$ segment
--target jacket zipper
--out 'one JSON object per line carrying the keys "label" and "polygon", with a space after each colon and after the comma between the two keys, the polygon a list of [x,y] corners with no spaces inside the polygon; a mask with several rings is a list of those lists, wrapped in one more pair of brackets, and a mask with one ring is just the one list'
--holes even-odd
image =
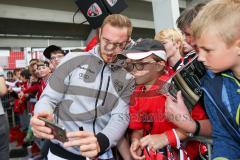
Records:
{"label": "jacket zipper", "polygon": [[102,104],[102,106],[104,106],[107,95],[110,81],[110,76],[108,76],[108,79],[105,93],[104,98]]}
{"label": "jacket zipper", "polygon": [[98,101],[101,91],[102,86],[103,76],[104,70],[106,66],[106,65],[105,63],[101,72],[100,83],[97,95],[95,103],[95,113],[93,123],[93,130],[94,134],[96,134],[95,127],[97,116],[97,107]]}

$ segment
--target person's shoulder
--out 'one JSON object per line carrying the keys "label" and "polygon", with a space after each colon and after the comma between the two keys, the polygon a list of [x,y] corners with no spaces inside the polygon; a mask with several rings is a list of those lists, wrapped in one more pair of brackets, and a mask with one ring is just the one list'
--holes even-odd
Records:
{"label": "person's shoulder", "polygon": [[203,82],[212,80],[216,78],[217,74],[216,74],[210,70],[206,70],[206,72],[204,76],[202,77],[201,81]]}
{"label": "person's shoulder", "polygon": [[86,52],[82,51],[84,52],[70,52],[63,58],[65,59],[69,59],[77,57],[82,56],[88,55],[91,56],[91,53],[87,52]]}
{"label": "person's shoulder", "polygon": [[214,93],[214,94],[217,93],[217,94],[222,92],[222,88],[225,84],[224,83],[224,77],[221,75],[222,73],[223,72],[219,73],[215,73],[211,72],[213,71],[207,70],[205,75],[204,76],[201,80],[201,85],[202,89],[204,89],[206,91]]}
{"label": "person's shoulder", "polygon": [[232,72],[228,71],[221,72],[219,73],[215,73],[210,70],[206,70],[206,74],[203,76],[202,80],[205,81],[203,80],[207,81],[205,80],[211,80],[215,81],[217,79],[222,79],[232,77]]}
{"label": "person's shoulder", "polygon": [[94,56],[97,57],[98,51],[99,46],[98,45],[96,46],[92,49],[89,51],[82,51],[78,52],[74,51],[75,52],[70,52],[65,56],[64,57],[61,61],[61,62],[65,62],[69,60],[74,58],[78,58],[82,56],[86,57],[90,57]]}
{"label": "person's shoulder", "polygon": [[80,58],[84,56],[87,57],[85,56],[89,57],[87,56],[94,56],[90,53],[88,52],[69,52],[68,54],[61,59],[60,65],[69,61],[76,58]]}

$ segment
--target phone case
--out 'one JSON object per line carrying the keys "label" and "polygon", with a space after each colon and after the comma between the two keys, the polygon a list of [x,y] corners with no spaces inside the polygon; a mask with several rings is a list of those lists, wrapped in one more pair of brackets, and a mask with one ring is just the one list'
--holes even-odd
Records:
{"label": "phone case", "polygon": [[39,117],[39,119],[45,122],[45,126],[49,127],[50,128],[51,128],[53,136],[54,134],[54,139],[56,139],[64,143],[65,142],[67,141],[66,132],[67,131],[63,128],[52,122],[45,118]]}

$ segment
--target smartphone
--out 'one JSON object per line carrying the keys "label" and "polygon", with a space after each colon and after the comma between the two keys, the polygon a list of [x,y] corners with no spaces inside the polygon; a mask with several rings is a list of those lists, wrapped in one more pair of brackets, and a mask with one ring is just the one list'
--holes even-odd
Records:
{"label": "smartphone", "polygon": [[54,134],[54,139],[56,139],[64,143],[65,142],[67,141],[66,130],[58,125],[52,122],[45,118],[41,117],[39,117],[39,119],[45,122],[45,126],[51,128],[52,132],[53,136]]}

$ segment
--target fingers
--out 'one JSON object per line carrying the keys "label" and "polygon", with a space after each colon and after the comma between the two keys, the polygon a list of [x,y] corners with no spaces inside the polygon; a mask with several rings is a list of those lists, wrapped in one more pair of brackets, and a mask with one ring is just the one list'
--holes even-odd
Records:
{"label": "fingers", "polygon": [[52,120],[53,118],[53,114],[48,112],[40,112],[42,113],[38,113],[33,116],[38,117],[43,117],[49,119],[47,120]]}
{"label": "fingers", "polygon": [[38,117],[43,116],[49,116],[49,113],[39,113],[41,114],[36,114],[31,118],[30,123],[31,124],[33,133],[36,137],[41,138],[49,139],[53,139],[55,137],[50,133],[52,132],[51,129],[45,126],[45,122],[39,119],[38,118]]}
{"label": "fingers", "polygon": [[69,132],[68,131],[67,136],[69,140],[69,141],[64,143],[64,147],[69,147],[78,146],[80,147],[80,151],[81,155],[88,157],[93,157],[97,156],[100,151],[100,147],[98,143],[97,139],[93,133],[92,132],[84,131],[77,131],[75,132]]}
{"label": "fingers", "polygon": [[96,137],[86,137],[82,138],[78,137],[80,138],[69,139],[69,141],[65,143],[64,144],[65,147],[77,146],[86,145],[93,144],[91,143],[96,144],[97,142],[97,141]]}
{"label": "fingers", "polygon": [[95,138],[95,136],[92,132],[84,131],[77,131],[73,132],[68,132],[67,135],[68,138],[74,138],[75,137],[82,138],[94,136]]}
{"label": "fingers", "polygon": [[132,157],[136,160],[145,160],[145,155],[140,156],[136,155],[132,155]]}
{"label": "fingers", "polygon": [[139,160],[145,159],[145,156],[143,155],[142,154],[143,151],[142,150],[139,145],[136,149],[135,147],[137,146],[132,146],[131,144],[130,151],[131,155],[134,159]]}
{"label": "fingers", "polygon": [[89,157],[89,158],[93,158],[97,156],[98,155],[98,151],[96,150],[89,151],[85,152],[83,152],[80,150],[82,156]]}
{"label": "fingers", "polygon": [[131,146],[130,148],[134,151],[136,151],[139,146],[137,141],[136,143],[135,141],[134,141]]}
{"label": "fingers", "polygon": [[172,101],[170,102],[176,103],[177,101],[177,97],[175,97],[169,93],[165,95],[167,96],[165,97],[169,98],[167,99]]}
{"label": "fingers", "polygon": [[97,147],[98,143],[96,143],[98,142],[86,145],[81,145],[80,147],[80,151],[83,152],[88,152],[94,150],[98,151],[97,150],[98,146]]}
{"label": "fingers", "polygon": [[166,98],[165,104],[165,108],[168,110],[172,108],[177,106],[177,102],[174,98],[173,100],[173,97],[168,95]]}
{"label": "fingers", "polygon": [[[44,132],[38,131],[37,129],[33,128],[32,129],[34,136],[38,137],[39,138],[52,139],[55,137],[51,134]],[[46,126],[45,128],[47,128]]]}
{"label": "fingers", "polygon": [[95,136],[92,132],[84,131],[77,131],[73,132],[69,132],[68,131],[67,136],[69,140],[70,141],[65,143],[66,147],[72,146],[81,145],[92,143],[96,143],[97,141],[96,137]]}
{"label": "fingers", "polygon": [[[33,127],[35,131],[40,132],[46,133],[47,134],[51,134],[52,130],[51,132],[51,129],[45,126],[36,126],[38,127]],[[36,128],[37,128],[37,129],[36,130]]]}
{"label": "fingers", "polygon": [[30,125],[34,127],[35,126],[43,126],[46,124],[44,122],[38,119],[36,115],[35,115],[31,118],[30,123]]}
{"label": "fingers", "polygon": [[141,148],[143,148],[150,145],[150,135],[148,135],[140,139],[140,144]]}
{"label": "fingers", "polygon": [[177,100],[179,104],[180,104],[184,103],[183,98],[181,91],[178,91],[177,94]]}
{"label": "fingers", "polygon": [[43,113],[43,115],[39,115],[39,117],[44,117],[51,121],[55,120],[54,119],[54,115],[52,114],[47,113]]}
{"label": "fingers", "polygon": [[158,148],[158,143],[162,143],[160,142],[158,142],[155,136],[155,138],[154,138],[150,135],[148,135],[144,137],[140,140],[141,144],[141,147],[144,148],[148,148],[152,150],[154,153]]}

